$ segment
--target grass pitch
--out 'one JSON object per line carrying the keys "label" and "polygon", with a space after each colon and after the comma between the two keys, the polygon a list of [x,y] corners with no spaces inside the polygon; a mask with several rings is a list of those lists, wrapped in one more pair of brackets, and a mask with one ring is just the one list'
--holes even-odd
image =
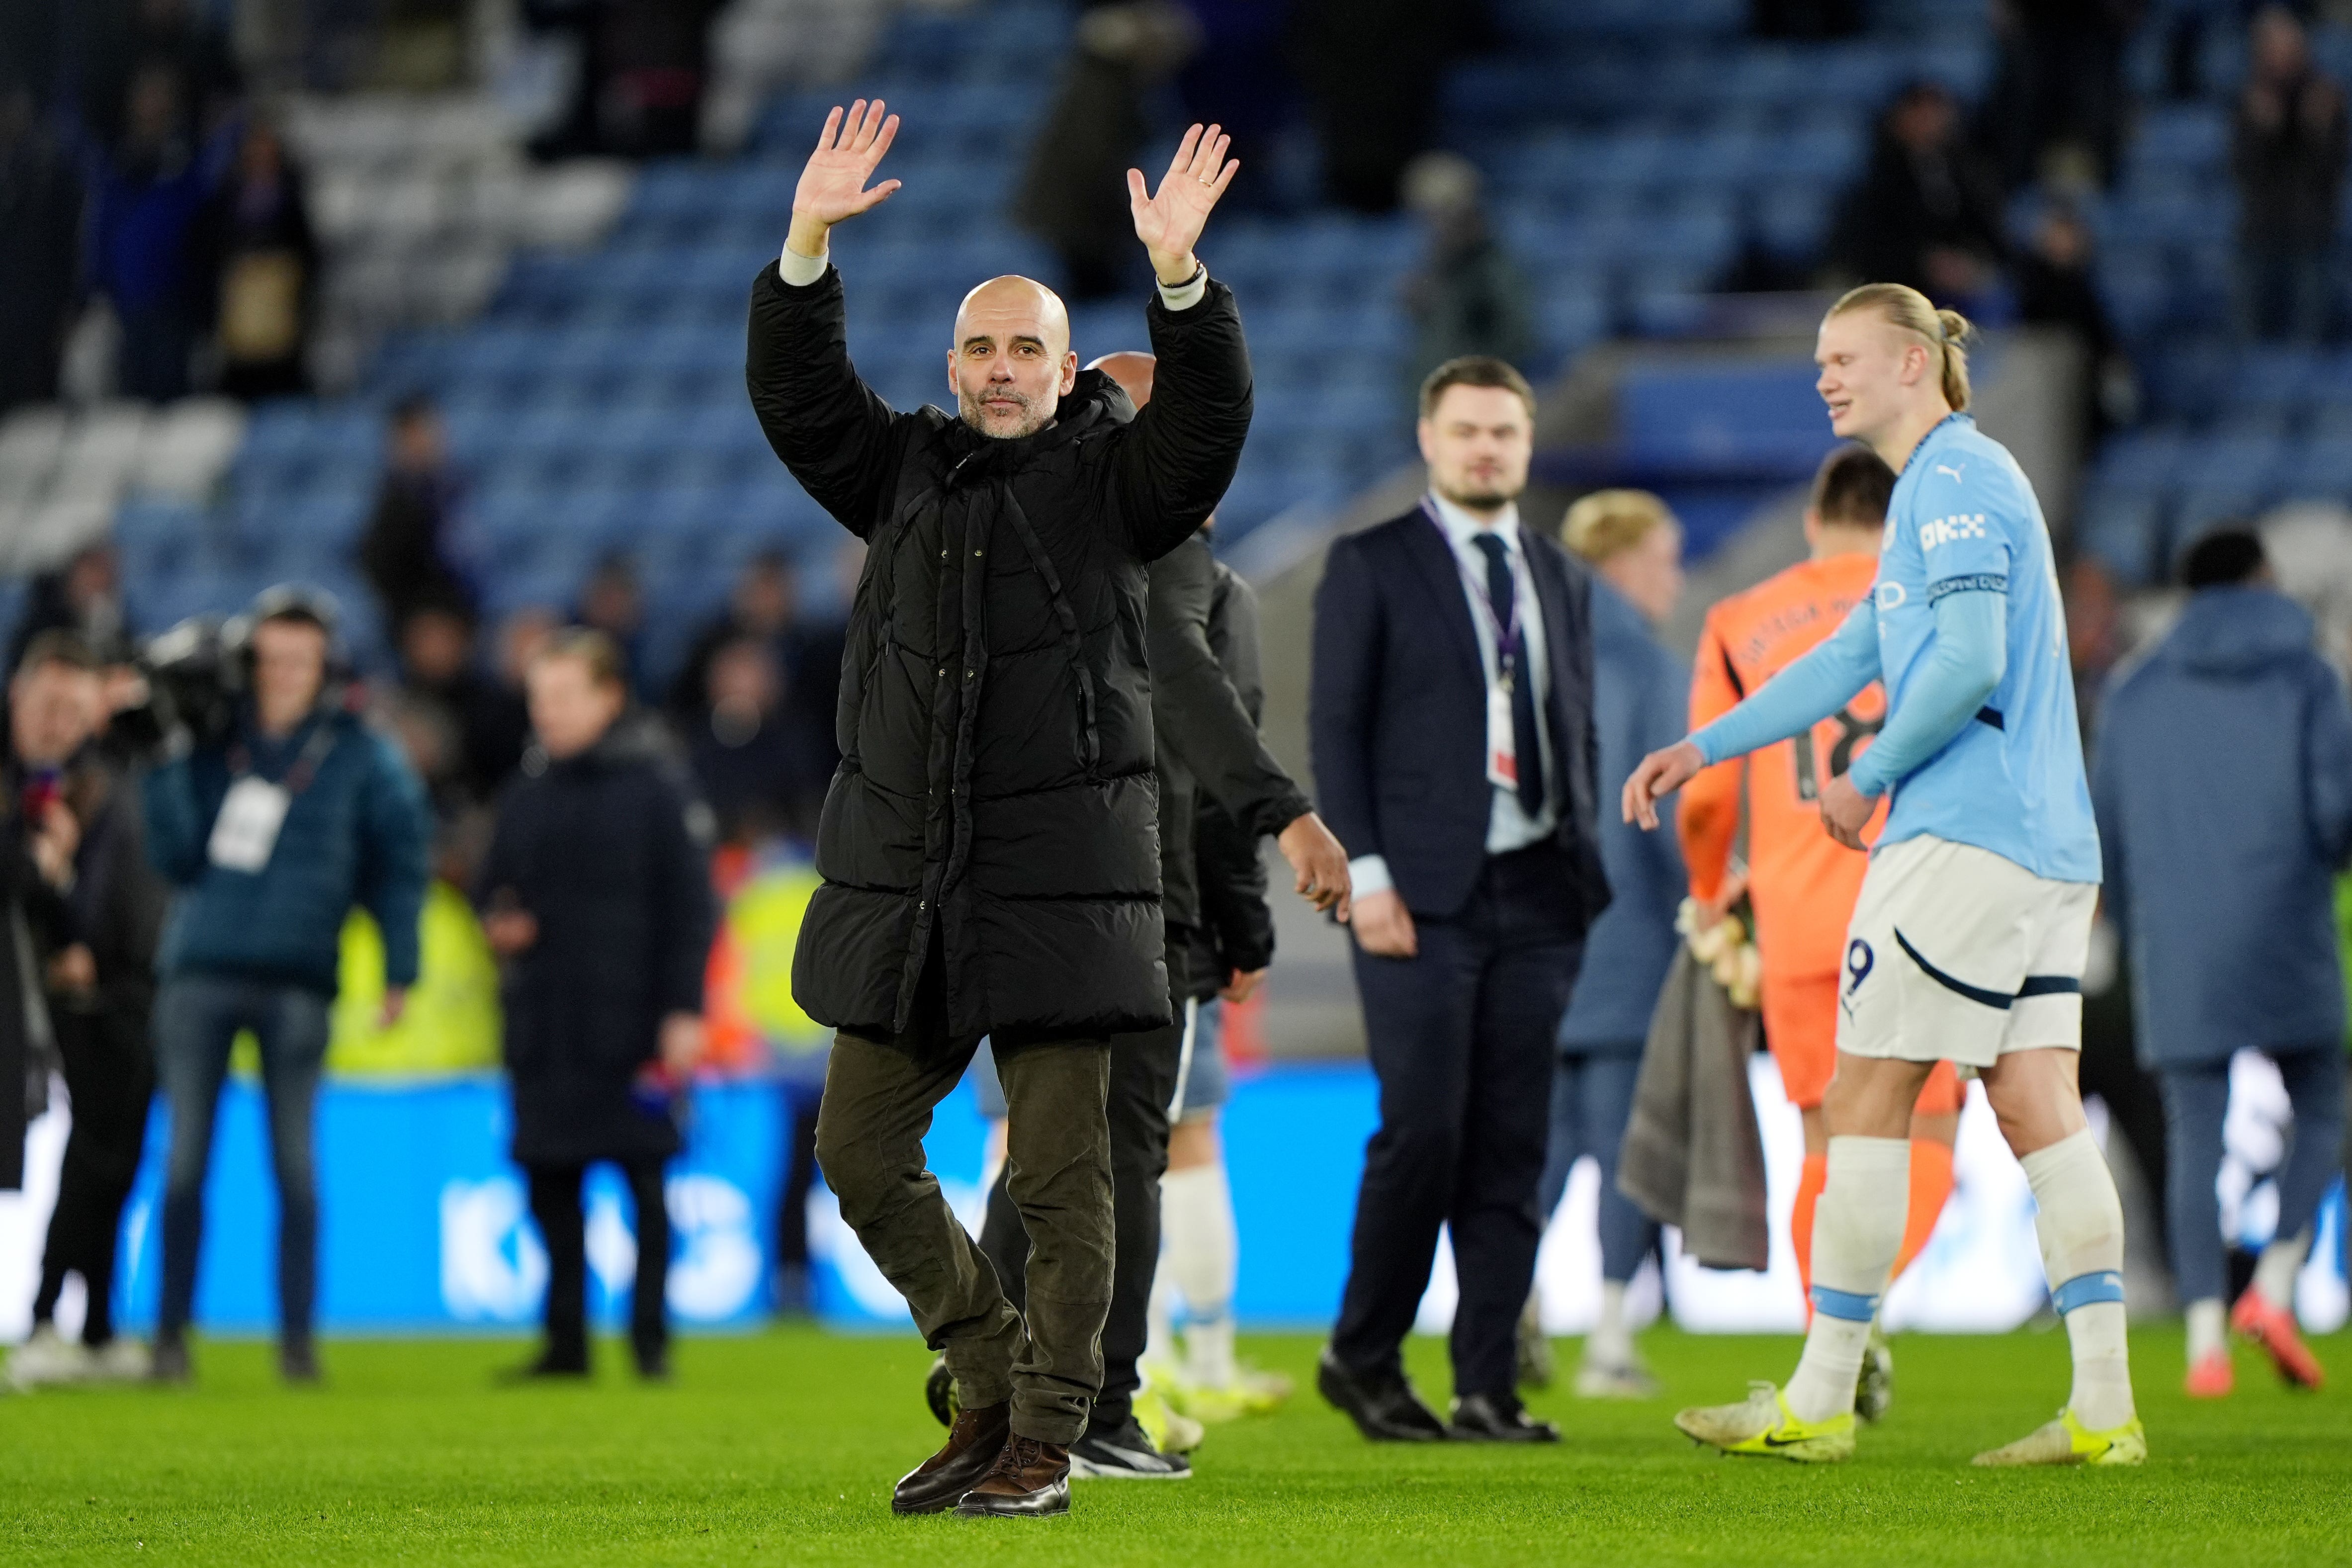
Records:
{"label": "grass pitch", "polygon": [[[2063,1333],[1898,1338],[1897,1405],[1849,1466],[1820,1468],[1701,1455],[1667,1424],[1676,1405],[1738,1397],[1748,1376],[1786,1377],[1798,1342],[1650,1333],[1643,1344],[1668,1393],[1651,1405],[1589,1405],[1557,1390],[1530,1400],[1568,1434],[1559,1448],[1369,1447],[1312,1393],[1313,1337],[1256,1336],[1245,1352],[1299,1379],[1302,1392],[1280,1415],[1213,1429],[1191,1482],[1079,1482],[1071,1516],[1044,1522],[891,1518],[887,1491],[940,1437],[919,1395],[928,1355],[912,1338],[842,1338],[797,1328],[680,1344],[674,1386],[638,1388],[610,1345],[593,1386],[493,1388],[491,1373],[522,1358],[519,1342],[333,1342],[326,1347],[327,1388],[282,1390],[263,1344],[202,1344],[194,1390],[87,1389],[0,1399],[0,1544],[15,1562],[605,1563],[1056,1563],[1065,1564],[1702,1563],[1729,1565],[1968,1563],[2310,1564],[2352,1562],[2352,1407],[2341,1392],[2289,1395],[2252,1350],[2239,1352],[2240,1393],[2223,1404],[2195,1405],[2179,1395],[2180,1335],[2160,1328],[2134,1335],[2133,1352],[2152,1459],[2138,1472],[1972,1471],[1969,1456],[2038,1425],[2064,1394]],[[1424,1392],[1444,1393],[1443,1345],[1417,1339],[1411,1351]],[[2352,1334],[2316,1344],[2340,1376],[2352,1373]]]}

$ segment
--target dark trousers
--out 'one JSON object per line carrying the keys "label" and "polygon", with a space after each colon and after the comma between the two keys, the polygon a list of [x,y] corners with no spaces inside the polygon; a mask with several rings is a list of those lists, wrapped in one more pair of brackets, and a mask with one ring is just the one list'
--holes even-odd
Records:
{"label": "dark trousers", "polygon": [[1427,1284],[1441,1226],[1449,1229],[1461,1291],[1450,1342],[1456,1394],[1510,1395],[1516,1386],[1516,1323],[1530,1287],[1541,1230],[1536,1196],[1546,1157],[1557,1029],[1577,971],[1585,925],[1570,860],[1552,845],[1488,858],[1468,904],[1451,919],[1416,918],[1419,952],[1411,959],[1353,953],[1372,1066],[1380,1084],[1381,1124],[1369,1142],[1355,1220],[1349,1273],[1330,1348],[1342,1365],[1367,1374],[1395,1368]]}
{"label": "dark trousers", "polygon": [[125,1027],[106,1014],[72,1012],[59,1007],[52,1016],[71,1105],[71,1121],[33,1311],[36,1323],[50,1322],[68,1272],[79,1274],[88,1298],[81,1341],[93,1349],[112,1339],[111,1293],[121,1214],[139,1166],[154,1083],[153,1055],[142,1019]]}
{"label": "dark trousers", "polygon": [[822,1102],[822,1089],[807,1090],[790,1087],[782,1094],[787,1128],[786,1170],[779,1204],[778,1225],[778,1259],[782,1268],[805,1270],[811,1262],[808,1224],[808,1203],[816,1173],[816,1128]]}
{"label": "dark trousers", "polygon": [[[2169,1150],[2167,1207],[2178,1298],[2182,1303],[2226,1298],[2228,1279],[2216,1184],[2224,1152],[2223,1127],[2229,1099],[2229,1063],[2162,1068],[2159,1076],[2167,1118]],[[2290,1237],[2311,1223],[2318,1204],[2341,1167],[2347,1062],[2341,1045],[2331,1042],[2310,1050],[2273,1054],[2292,1105],[2294,1122],[2289,1148],[2276,1173],[2279,1201],[2277,1236]]]}
{"label": "dark trousers", "polygon": [[961,1224],[927,1166],[922,1142],[936,1107],[960,1082],[978,1042],[941,1042],[924,1051],[839,1033],[833,1047],[817,1127],[817,1160],[847,1222],[882,1274],[904,1296],[925,1342],[943,1353],[967,1408],[1011,1401],[1013,1430],[1034,1440],[1068,1445],[1082,1436],[1104,1373],[1101,1338],[1112,1292],[1113,1237],[1110,1149],[1104,1110],[1112,1053],[1104,1040],[1034,1043],[999,1049],[995,1062],[1008,1104],[1006,1185],[1034,1246],[1025,1270],[1025,1310],[1015,1310],[988,1259]]}
{"label": "dark trousers", "polygon": [[1553,1079],[1548,1152],[1538,1195],[1538,1215],[1547,1226],[1563,1196],[1574,1163],[1588,1154],[1597,1162],[1601,1181],[1598,1229],[1604,1280],[1627,1283],[1659,1239],[1659,1226],[1617,1188],[1615,1177],[1624,1131],[1629,1121],[1641,1060],[1639,1041],[1629,1049],[1615,1047],[1599,1051],[1565,1051],[1559,1057]]}
{"label": "dark trousers", "polygon": [[314,1159],[314,1113],[317,1089],[329,1037],[329,998],[301,987],[210,974],[182,974],[165,982],[155,1005],[158,1078],[171,1105],[171,1142],[167,1161],[159,1340],[176,1341],[191,1319],[205,1217],[203,1187],[209,1162],[216,1107],[235,1036],[249,1028],[257,1039],[279,1203],[278,1258],[281,1339],[289,1345],[308,1342],[313,1321],[318,1217]]}
{"label": "dark trousers", "polygon": [[[1160,1180],[1167,1169],[1171,1105],[1179,1087],[1187,990],[1186,942],[1171,939],[1166,949],[1175,1022],[1160,1029],[1113,1037],[1106,1109],[1113,1184],[1115,1250],[1111,1302],[1102,1332],[1103,1378],[1088,1426],[1108,1433],[1127,1425],[1140,1382],[1139,1360],[1148,1341],[1150,1297],[1160,1257]],[[1023,1275],[1030,1241],[1002,1175],[991,1193],[981,1244],[1002,1280],[1017,1281]],[[1017,1285],[1007,1286],[1016,1307],[1026,1310]]]}
{"label": "dark trousers", "polygon": [[[529,1165],[529,1203],[549,1257],[549,1279],[544,1310],[547,1363],[554,1368],[587,1370],[585,1224],[582,1200],[584,1163]],[[667,1348],[666,1287],[671,1251],[671,1230],[664,1195],[665,1159],[656,1154],[631,1154],[614,1159],[631,1191],[635,1218],[636,1264],[631,1307],[631,1342],[640,1369],[658,1367]]]}

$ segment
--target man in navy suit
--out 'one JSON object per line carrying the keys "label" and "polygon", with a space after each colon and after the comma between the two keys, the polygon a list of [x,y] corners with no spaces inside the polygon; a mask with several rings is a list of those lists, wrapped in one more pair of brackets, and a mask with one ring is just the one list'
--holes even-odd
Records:
{"label": "man in navy suit", "polygon": [[[1422,388],[1419,437],[1432,488],[1414,510],[1334,542],[1317,598],[1309,726],[1318,793],[1352,861],[1356,974],[1381,1097],[1381,1124],[1367,1148],[1343,1306],[1318,1383],[1372,1440],[1557,1441],[1557,1429],[1527,1415],[1515,1394],[1515,1323],[1531,1282],[1541,1227],[1536,1199],[1546,1151],[1553,1035],[1569,1000],[1586,931],[1610,896],[1598,855],[1590,580],[1583,567],[1517,518],[1531,457],[1534,397],[1524,377],[1501,360],[1466,356],[1438,367]],[[1450,1230],[1460,1289],[1451,1343],[1456,1396],[1448,1424],[1422,1403],[1403,1373],[1400,1350],[1426,1287],[1441,1226]]]}

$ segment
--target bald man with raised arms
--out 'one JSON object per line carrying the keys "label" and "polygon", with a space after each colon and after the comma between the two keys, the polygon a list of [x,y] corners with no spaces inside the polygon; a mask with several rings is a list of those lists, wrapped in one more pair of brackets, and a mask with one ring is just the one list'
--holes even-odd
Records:
{"label": "bald man with raised arms", "polygon": [[[818,1158],[845,1216],[954,1375],[961,1411],[944,1448],[898,1483],[894,1510],[1034,1516],[1067,1510],[1069,1458],[1104,1376],[1100,1338],[1112,1291],[1114,1203],[1105,1109],[1112,1038],[1169,1026],[1145,620],[1148,564],[1190,538],[1230,483],[1251,419],[1251,374],[1234,300],[1192,255],[1206,217],[1237,170],[1216,127],[1191,130],[1155,193],[1129,171],[1130,210],[1160,285],[1145,313],[1158,368],[1154,398],[1141,415],[1110,377],[1077,368],[1062,301],[1033,279],[992,279],[963,300],[946,363],[958,410],[894,411],[859,379],[845,349],[844,280],[827,260],[828,230],[887,198],[898,182],[869,184],[898,128],[880,101],[832,113],[799,184],[784,252],[752,285],[747,370],[751,398],[772,447],[810,494],[871,548],[850,618],[836,726],[842,761],[822,813],[816,862],[824,879],[801,931],[793,984],[801,1007],[837,1031],[818,1131]],[[927,1172],[920,1138],[983,1036],[991,1037],[1009,1106],[1007,1184],[1031,1239],[1024,1318]],[[1345,898],[1345,860],[1301,845],[1298,888],[1323,907]]]}

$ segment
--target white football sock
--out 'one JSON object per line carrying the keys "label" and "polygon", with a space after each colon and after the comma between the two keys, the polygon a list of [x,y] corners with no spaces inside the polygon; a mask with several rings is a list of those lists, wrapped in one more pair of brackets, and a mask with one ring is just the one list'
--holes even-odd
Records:
{"label": "white football sock", "polygon": [[1166,1245],[1164,1266],[1185,1306],[1188,1373],[1193,1381],[1208,1387],[1229,1388],[1235,1381],[1232,1307],[1237,1263],[1236,1233],[1226,1173],[1221,1162],[1171,1172],[1162,1179],[1162,1231]]}
{"label": "white football sock", "polygon": [[2303,1267],[2312,1236],[2308,1226],[2294,1236],[2280,1237],[2265,1247],[2259,1258],[2252,1282],[2270,1304],[2290,1310],[2294,1308],[2296,1279]]}
{"label": "white football sock", "polygon": [[1847,1135],[1829,1139],[1825,1183],[1814,1214],[1812,1317],[1799,1367],[1784,1393],[1790,1410],[1803,1421],[1822,1421],[1851,1411],[1872,1321],[1899,1252],[1907,1215],[1910,1148],[1908,1138],[1869,1138]]}
{"label": "white football sock", "polygon": [[1590,1363],[1612,1367],[1627,1366],[1633,1361],[1633,1346],[1623,1319],[1627,1283],[1602,1279],[1599,1317],[1586,1342],[1583,1359]]}
{"label": "white football sock", "polygon": [[2205,1356],[2226,1349],[2226,1310],[2224,1302],[2218,1297],[2189,1302],[2185,1313],[2188,1337],[2187,1351],[2188,1361],[2192,1367]]}
{"label": "white football sock", "polygon": [[2037,1204],[2036,1228],[2054,1305],[2066,1323],[2074,1364],[2070,1406],[2081,1425],[2093,1431],[2107,1430],[2131,1419],[2136,1411],[2130,1382],[2121,1272],[2124,1258],[2124,1220],[2112,1174],[2088,1128],[2021,1158]]}

